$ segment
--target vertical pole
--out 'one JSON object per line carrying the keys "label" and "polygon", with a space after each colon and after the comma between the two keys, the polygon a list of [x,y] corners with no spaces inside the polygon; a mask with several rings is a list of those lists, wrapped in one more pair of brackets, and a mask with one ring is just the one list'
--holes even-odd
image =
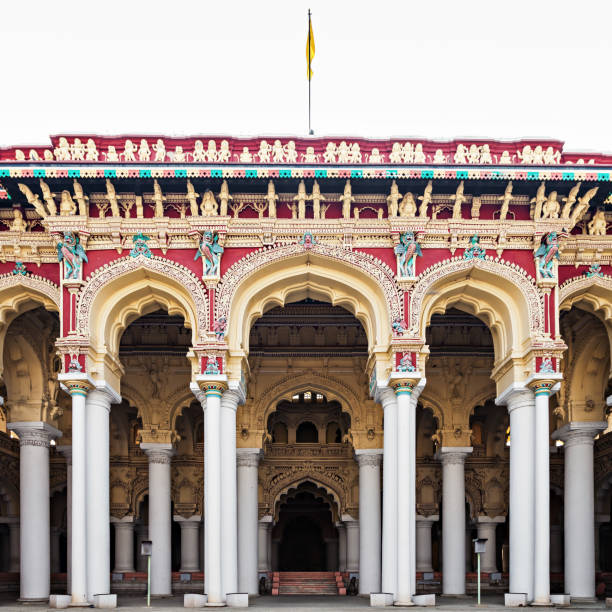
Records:
{"label": "vertical pole", "polygon": [[148,555],[147,558],[147,607],[150,607],[150,594],[151,588],[150,590],[151,582],[151,555]]}
{"label": "vertical pole", "polygon": [[478,589],[478,606],[480,606],[481,602],[481,577],[480,562],[481,554],[477,552],[477,569],[478,575],[477,579],[478,583],[477,585]]}

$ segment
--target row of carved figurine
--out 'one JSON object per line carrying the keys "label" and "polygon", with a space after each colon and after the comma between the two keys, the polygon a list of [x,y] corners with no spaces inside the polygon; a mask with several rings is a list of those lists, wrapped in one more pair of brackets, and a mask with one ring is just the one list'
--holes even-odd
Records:
{"label": "row of carved figurine", "polygon": [[[227,216],[230,211],[236,219],[240,211],[247,207],[253,208],[261,219],[267,209],[269,218],[277,217],[277,203],[279,199],[273,180],[269,180],[267,192],[261,201],[250,203],[243,200],[235,201],[229,190],[227,181],[223,181],[217,198],[210,189],[203,193],[201,199],[190,180],[186,182],[187,191],[184,201],[179,203],[169,202],[155,178],[151,198],[154,218],[164,217],[164,205],[169,204],[184,218],[188,209],[191,216]],[[591,199],[596,195],[599,187],[593,187],[580,196],[581,182],[576,183],[566,196],[560,198],[556,190],[546,193],[546,183],[542,181],[534,198],[530,201],[534,206],[533,217],[536,221],[550,219],[566,219],[572,227],[580,220],[589,207]],[[53,193],[47,183],[39,179],[43,200],[25,184],[19,182],[19,188],[41,217],[58,215],[57,197],[59,200],[59,215],[88,215],[89,196],[85,194],[82,186],[77,180],[73,180],[73,194],[67,189],[58,194]],[[360,208],[351,206],[355,201],[350,180],[346,181],[343,193],[339,198],[328,199],[321,192],[318,182],[314,181],[311,194],[307,193],[303,179],[299,184],[297,193],[288,204],[293,218],[306,219],[306,206],[312,204],[313,218],[323,220],[332,201],[341,202],[343,219],[359,218]],[[433,181],[429,180],[422,195],[416,196],[410,191],[402,195],[396,182],[392,182],[387,201],[387,217],[417,218],[427,218],[429,204],[433,202]],[[115,187],[110,179],[106,179],[106,198],[95,202],[100,217],[105,217],[109,208],[112,217],[129,217],[131,208],[136,205],[136,217],[143,217],[143,197],[117,194]],[[464,193],[465,183],[461,180],[454,194],[448,197],[452,200],[452,219],[462,219],[462,206],[471,197]],[[498,219],[502,221],[506,220],[513,197],[513,182],[508,181],[504,194],[497,198],[501,205]],[[385,213],[382,208],[365,207],[373,210],[382,219]],[[480,206],[480,198],[472,195],[472,208]]]}
{"label": "row of carved figurine", "polygon": [[[363,163],[378,164],[387,162],[385,153],[374,147],[368,154],[362,151],[359,143],[342,141],[337,145],[333,142],[328,142],[324,151],[317,153],[314,146],[307,146],[305,152],[299,155],[294,141],[290,140],[284,144],[278,139],[271,143],[261,139],[258,151],[252,153],[247,145],[239,152],[232,152],[229,140],[221,140],[217,149],[217,140],[209,140],[206,149],[202,140],[195,140],[193,150],[187,151],[180,145],[176,145],[173,151],[167,151],[164,139],[157,139],[154,144],[143,138],[138,144],[129,139],[125,141],[123,151],[118,152],[114,145],[108,145],[106,151],[102,153],[105,162],[162,162],[171,161],[177,163],[193,162],[286,163],[324,163],[357,164]],[[493,155],[488,144],[470,146],[458,144],[455,153],[446,153],[440,148],[432,155],[424,152],[422,143],[394,142],[387,160],[392,164],[421,164],[430,162],[436,164],[501,164],[553,165],[561,163],[561,152],[549,146],[545,149],[540,145],[533,147],[526,145],[514,154],[506,150],[500,155]],[[61,137],[55,150],[44,150],[44,161],[100,161],[101,155],[94,140],[90,138],[85,142],[76,137],[71,145],[65,137]],[[26,154],[19,148],[15,153],[16,161],[26,161]],[[40,157],[36,150],[30,149],[28,159],[38,161]],[[576,163],[585,163],[582,159]],[[588,163],[595,163],[592,158]]]}

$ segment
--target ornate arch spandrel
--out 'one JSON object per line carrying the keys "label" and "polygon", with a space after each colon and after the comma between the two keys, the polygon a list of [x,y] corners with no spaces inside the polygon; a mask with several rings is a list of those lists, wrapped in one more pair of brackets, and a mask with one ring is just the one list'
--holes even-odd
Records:
{"label": "ornate arch spandrel", "polygon": [[[567,280],[559,286],[559,310],[568,310],[577,302],[584,301],[588,303],[595,313],[602,310],[605,321],[612,318],[612,276],[594,276],[590,277],[584,276],[575,277]],[[608,299],[596,294],[594,290],[600,289],[604,292],[609,292]]]}
{"label": "ornate arch spandrel", "polygon": [[[47,279],[36,275],[14,275],[11,273],[0,275],[0,322],[5,323],[7,312],[14,311],[19,312],[18,304],[24,300],[30,299],[35,301],[39,301],[46,309],[60,312],[61,292],[59,286]],[[5,296],[9,293],[16,289],[18,290],[7,304]],[[24,290],[21,296],[19,290]]]}

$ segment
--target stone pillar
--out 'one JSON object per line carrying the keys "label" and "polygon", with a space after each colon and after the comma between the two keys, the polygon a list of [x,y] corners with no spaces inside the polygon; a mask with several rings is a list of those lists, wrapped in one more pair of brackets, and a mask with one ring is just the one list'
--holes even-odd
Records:
{"label": "stone pillar", "polygon": [[346,529],[345,525],[341,522],[337,522],[336,526],[338,533],[338,571],[345,572],[347,567],[347,550]]}
{"label": "stone pillar", "polygon": [[60,573],[60,538],[62,531],[59,527],[51,527],[50,532],[50,550],[51,554],[50,563],[50,574],[56,574]]}
{"label": "stone pillar", "polygon": [[135,529],[136,535],[136,571],[140,573],[147,571],[147,558],[141,555],[141,542],[149,539],[148,534],[148,526],[141,523],[136,525]]}
{"label": "stone pillar", "polygon": [[[359,589],[359,594],[365,595],[381,592],[381,518],[380,495],[380,468],[382,457],[382,449],[357,449],[356,454],[356,459],[359,465],[359,509],[360,535],[359,566],[360,570]],[[337,547],[335,553],[337,557]]]}
{"label": "stone pillar", "polygon": [[66,511],[67,519],[67,543],[66,547],[67,567],[67,591],[70,595],[72,591],[71,569],[72,545],[72,446],[64,445],[56,446],[56,450],[64,456],[66,461],[67,473],[66,501],[67,505]]}
{"label": "stone pillar", "polygon": [[[397,448],[398,444],[397,429],[398,408],[397,399],[391,389],[383,389],[377,393],[377,399],[382,405],[384,413],[383,503],[382,512],[383,517],[382,526],[382,592],[394,594],[397,592],[397,524],[398,520],[397,495]],[[342,563],[342,551],[343,541],[341,532],[340,537],[340,558]]]}
{"label": "stone pillar", "polygon": [[347,533],[347,572],[359,572],[360,567],[359,550],[360,531],[359,526],[359,521],[354,520],[348,516],[343,517]]}
{"label": "stone pillar", "polygon": [[20,454],[20,601],[33,601],[48,600],[50,593],[50,498],[49,475],[49,440],[61,437],[61,432],[44,422],[16,422],[8,424],[8,429],[16,432],[19,436]]}
{"label": "stone pillar", "polygon": [[[92,603],[94,594],[110,594],[110,508],[109,485],[109,417],[112,402],[117,402],[121,399],[109,391],[97,389],[88,393],[86,403],[86,446],[87,450],[86,465],[86,514],[87,536],[86,542],[87,558],[87,598]],[[74,475],[76,467],[76,445],[73,431],[73,499],[77,484]],[[74,570],[76,570],[76,561],[73,548],[73,599],[75,598],[74,581]],[[76,503],[73,508],[73,517],[76,521]],[[77,537],[76,528],[73,537],[73,546]]]}
{"label": "stone pillar", "polygon": [[477,537],[487,539],[485,553],[481,554],[481,571],[485,573],[495,573],[498,571],[496,557],[496,529],[498,524],[505,522],[505,517],[501,516],[492,518],[485,516],[479,516],[477,519]]}
{"label": "stone pillar", "polygon": [[336,572],[338,565],[338,542],[337,538],[324,538],[326,553],[326,570]]}
{"label": "stone pillar", "polygon": [[551,531],[550,538],[550,569],[551,573],[559,573],[563,572],[563,534],[561,525],[551,525],[550,530]]}
{"label": "stone pillar", "polygon": [[570,594],[572,598],[595,598],[595,557],[594,534],[594,475],[593,454],[594,436],[606,427],[606,422],[571,422],[556,431],[553,437],[564,441],[564,523],[565,545],[565,592]]}
{"label": "stone pillar", "polygon": [[262,451],[257,448],[242,448],[237,450],[238,516],[238,591],[254,595],[258,595],[258,466]]}
{"label": "stone pillar", "polygon": [[148,455],[149,477],[149,537],[152,542],[151,569],[151,595],[170,595],[172,591],[171,568],[171,556],[172,552],[171,543],[171,458],[174,453],[172,445],[168,443],[143,443],[140,448]]}
{"label": "stone pillar", "polygon": [[203,519],[199,526],[199,541],[198,539],[199,545],[199,571],[204,571],[204,552],[205,548],[204,537],[205,530],[204,529],[204,522]]}
{"label": "stone pillar", "polygon": [[115,564],[113,572],[118,573],[132,573],[135,571],[134,564],[134,516],[127,516],[121,519],[110,518],[114,526],[115,538]]}
{"label": "stone pillar", "polygon": [[442,496],[443,511],[442,516],[442,530],[443,594],[465,595],[465,583],[466,561],[465,557],[466,545],[465,489],[464,462],[467,455],[472,452],[472,447],[442,447],[438,453],[443,466],[442,483],[443,487]]}
{"label": "stone pillar", "polygon": [[428,516],[416,515],[416,572],[433,572],[432,557],[432,539],[431,532],[433,523],[439,520],[439,515],[432,515]]}
{"label": "stone pillar", "polygon": [[534,590],[534,564],[535,544],[534,521],[535,517],[534,500],[534,447],[535,399],[532,391],[522,386],[511,386],[496,399],[497,405],[506,405],[510,416],[509,535],[509,593],[527,593],[527,600],[532,602]]}
{"label": "stone pillar", "polygon": [[198,572],[200,569],[200,548],[199,544],[200,540],[199,536],[201,520],[201,515],[194,515],[188,518],[180,516],[174,516],[174,521],[178,522],[181,532],[181,562],[179,571],[182,573],[193,572]]}
{"label": "stone pillar", "polygon": [[9,572],[20,572],[20,526],[18,520],[14,519],[9,524]]}
{"label": "stone pillar", "polygon": [[273,516],[263,516],[258,522],[258,565],[257,563],[258,572],[266,572],[271,570],[270,561],[268,554],[268,541],[272,526]]}

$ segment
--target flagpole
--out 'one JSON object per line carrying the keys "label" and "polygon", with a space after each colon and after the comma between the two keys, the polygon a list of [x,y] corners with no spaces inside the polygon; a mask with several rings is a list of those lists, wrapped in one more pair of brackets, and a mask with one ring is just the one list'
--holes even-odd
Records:
{"label": "flagpole", "polygon": [[311,45],[311,12],[308,8],[308,131],[309,135],[313,134],[311,127],[311,57],[310,53]]}

